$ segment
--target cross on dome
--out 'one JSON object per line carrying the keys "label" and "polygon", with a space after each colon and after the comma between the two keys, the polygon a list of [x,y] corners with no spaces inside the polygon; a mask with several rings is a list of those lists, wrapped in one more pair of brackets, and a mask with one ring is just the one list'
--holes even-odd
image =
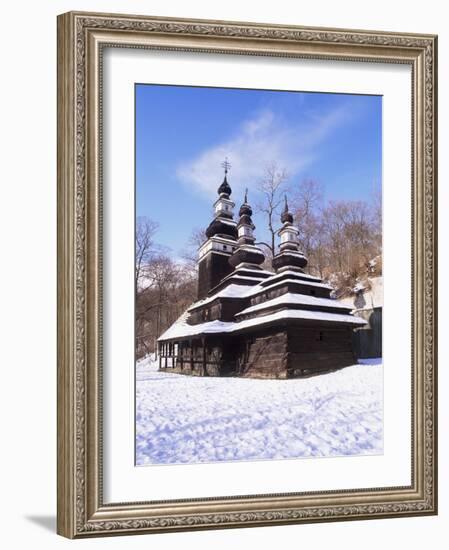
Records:
{"label": "cross on dome", "polygon": [[221,165],[224,169],[225,175],[226,176],[228,172],[231,167],[231,165],[229,161],[228,162],[228,157],[225,157],[224,161],[221,164]]}
{"label": "cross on dome", "polygon": [[225,157],[225,159],[221,164],[221,165],[224,169],[224,178],[222,183],[219,187],[218,189],[218,193],[220,196],[222,195],[228,198],[232,194],[232,190],[227,180],[227,174],[231,166],[230,162],[229,162],[227,157]]}

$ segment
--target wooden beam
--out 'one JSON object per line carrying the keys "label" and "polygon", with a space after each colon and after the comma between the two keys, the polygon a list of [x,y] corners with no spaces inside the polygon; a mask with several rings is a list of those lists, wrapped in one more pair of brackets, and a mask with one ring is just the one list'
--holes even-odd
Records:
{"label": "wooden beam", "polygon": [[181,371],[183,368],[183,341],[182,341],[177,345],[179,346],[178,348],[180,359],[180,365]]}
{"label": "wooden beam", "polygon": [[203,335],[202,340],[203,355],[202,360],[202,375],[205,376],[206,374],[206,347],[205,338]]}

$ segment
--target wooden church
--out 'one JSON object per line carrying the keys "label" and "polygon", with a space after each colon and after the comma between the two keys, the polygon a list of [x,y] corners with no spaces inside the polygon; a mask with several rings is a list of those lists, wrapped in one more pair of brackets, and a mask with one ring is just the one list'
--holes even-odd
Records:
{"label": "wooden church", "polygon": [[330,298],[332,287],[304,271],[308,260],[299,249],[298,232],[286,202],[281,217],[280,242],[279,251],[272,260],[273,273],[261,267],[265,260],[264,252],[255,244],[252,210],[246,194],[239,211],[239,219],[235,222],[233,212],[235,204],[231,199],[231,188],[227,180],[226,162],[224,179],[218,190],[218,198],[214,204],[215,215],[206,232],[207,239],[199,249],[198,270],[198,299],[158,340],[159,368],[166,371],[201,376],[233,376],[283,379],[312,375],[341,368],[356,363],[351,342],[353,329],[364,325],[366,321],[351,314],[351,307]]}

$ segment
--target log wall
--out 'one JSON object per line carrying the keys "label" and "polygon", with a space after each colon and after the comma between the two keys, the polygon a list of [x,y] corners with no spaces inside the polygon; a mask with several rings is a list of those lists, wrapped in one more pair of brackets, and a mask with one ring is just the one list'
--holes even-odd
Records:
{"label": "log wall", "polygon": [[258,337],[248,337],[243,342],[241,354],[241,376],[247,377],[264,378],[287,378],[287,349],[288,339],[286,331],[271,333]]}
{"label": "log wall", "polygon": [[323,328],[289,327],[288,332],[288,372],[290,377],[307,376],[326,371],[331,371],[351,365],[356,362],[352,347],[352,330],[348,328]]}
{"label": "log wall", "polygon": [[164,357],[160,357],[162,370],[198,376],[239,376],[253,378],[267,378],[282,379],[309,376],[342,368],[356,363],[352,345],[352,329],[345,327],[329,328],[305,326],[290,326],[282,329],[278,328],[266,329],[255,334],[207,338],[204,343],[200,339],[179,345],[177,356],[170,361],[169,366],[165,369]]}

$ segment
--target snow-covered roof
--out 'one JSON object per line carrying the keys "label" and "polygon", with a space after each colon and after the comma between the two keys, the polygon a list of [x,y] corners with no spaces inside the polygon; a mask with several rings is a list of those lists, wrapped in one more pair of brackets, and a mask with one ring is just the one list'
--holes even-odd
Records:
{"label": "snow-covered roof", "polygon": [[237,323],[233,322],[225,322],[217,320],[194,325],[187,324],[186,319],[181,316],[178,320],[161,335],[158,339],[158,341],[166,340],[191,336],[202,334],[208,334],[226,332],[231,332],[232,327]]}
{"label": "snow-covered roof", "polygon": [[158,338],[159,341],[181,338],[203,334],[226,333],[233,333],[256,326],[259,327],[274,321],[293,320],[315,320],[327,322],[334,322],[359,326],[365,325],[366,321],[362,318],[345,314],[341,314],[318,311],[292,310],[283,310],[275,313],[238,322],[227,322],[216,320],[194,325],[187,324],[188,315],[183,314],[177,321]]}
{"label": "snow-covered roof", "polygon": [[274,275],[274,272],[263,269],[257,269],[250,264],[246,262],[242,262],[235,267],[235,272],[245,271],[246,272],[258,273],[267,275],[272,276]]}
{"label": "snow-covered roof", "polygon": [[238,248],[241,250],[253,251],[255,250],[261,252],[260,248],[259,248],[256,246],[255,245],[246,243],[247,244],[240,244]]}
{"label": "snow-covered roof", "polygon": [[[189,311],[205,305],[219,298],[241,298],[250,297],[269,290],[281,286],[286,283],[290,283],[323,288],[332,290],[333,287],[325,283],[291,278],[280,280],[280,276],[276,276],[263,279],[255,277],[246,277],[242,275],[230,275],[230,280],[241,279],[256,281],[258,280],[262,282],[252,286],[231,284],[215,294],[194,303],[189,307]],[[296,274],[296,272],[292,271],[288,274]],[[266,284],[268,281],[270,284]],[[271,284],[272,281],[275,283]]]}
{"label": "snow-covered roof", "polygon": [[265,279],[264,282],[270,281],[270,284],[263,285],[258,285],[254,287],[251,287],[252,292],[248,295],[258,294],[257,293],[262,291],[266,291],[270,289],[276,288],[287,283],[300,284],[300,285],[317,287],[324,288],[331,290],[333,290],[333,287],[325,283],[288,278],[288,279],[281,280],[272,284],[270,279]]}
{"label": "snow-covered roof", "polygon": [[219,285],[227,281],[227,280],[235,278],[236,276],[247,277],[250,273],[249,277],[254,280],[262,280],[262,279],[266,280],[271,277],[265,277],[266,274],[272,275],[272,273],[264,270],[260,269],[245,267],[241,267],[236,269],[220,281]]}
{"label": "snow-covered roof", "polygon": [[180,330],[182,330],[182,327],[187,327],[191,326],[187,324],[187,320],[190,315],[189,310],[185,310],[177,320],[165,331],[161,335],[158,340],[170,339],[172,334],[174,335]]}
{"label": "snow-covered roof", "polygon": [[234,220],[233,220],[219,216],[219,217],[215,218],[218,220],[222,223],[228,224],[229,225],[236,226],[237,224],[238,223]]}
{"label": "snow-covered roof", "polygon": [[283,250],[278,254],[281,255],[286,255],[298,257],[305,257],[304,253],[301,252],[296,250],[286,249],[287,250]]}
{"label": "snow-covered roof", "polygon": [[280,296],[253,306],[251,306],[236,314],[238,316],[247,314],[280,305],[310,305],[326,307],[338,308],[347,310],[351,310],[353,308],[336,300],[325,298],[320,298],[308,295],[289,293],[287,293]]}
{"label": "snow-covered roof", "polygon": [[259,281],[266,280],[262,277],[247,276],[238,274],[233,274],[229,279],[235,280],[233,279],[244,280]]}
{"label": "snow-covered roof", "polygon": [[253,288],[246,285],[236,284],[230,284],[213,295],[198,301],[194,303],[189,307],[187,311],[190,311],[198,307],[206,305],[211,302],[218,298],[241,298],[246,296],[249,290]]}
{"label": "snow-covered roof", "polygon": [[321,279],[312,275],[293,270],[289,269],[284,270],[279,270],[279,272],[268,279],[265,280],[270,283],[278,280],[285,275],[290,276],[297,277],[298,279],[302,279],[306,280],[307,279],[312,281],[319,282]]}

